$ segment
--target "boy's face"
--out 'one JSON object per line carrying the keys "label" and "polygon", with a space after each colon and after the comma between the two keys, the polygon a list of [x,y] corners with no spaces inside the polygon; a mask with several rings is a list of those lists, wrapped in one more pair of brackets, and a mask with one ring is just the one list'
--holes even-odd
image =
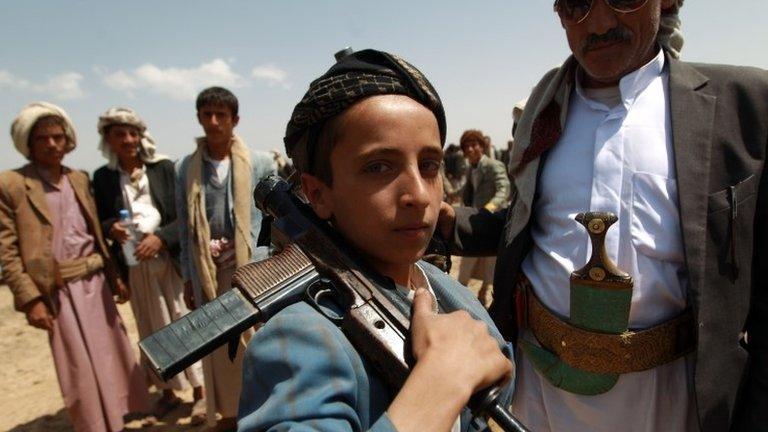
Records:
{"label": "boy's face", "polygon": [[443,192],[439,170],[443,155],[437,120],[432,112],[409,97],[398,95],[372,96],[354,105],[335,119],[335,144],[330,156],[333,185],[329,187],[312,175],[302,174],[302,187],[319,217],[332,220],[336,229],[360,251],[377,270],[386,275],[391,275],[419,260],[426,249],[436,224]]}
{"label": "boy's face", "polygon": [[221,104],[216,105],[205,105],[200,108],[197,113],[198,121],[203,128],[206,136],[206,141],[211,144],[226,145],[231,141],[233,135],[233,131],[239,120],[239,116],[233,116],[231,110],[228,106]]}

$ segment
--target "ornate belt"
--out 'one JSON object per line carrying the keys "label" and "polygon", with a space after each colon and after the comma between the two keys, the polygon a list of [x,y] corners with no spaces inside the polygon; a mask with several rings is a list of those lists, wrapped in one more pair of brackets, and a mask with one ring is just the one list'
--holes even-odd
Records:
{"label": "ornate belt", "polygon": [[562,320],[541,303],[532,290],[530,282],[524,276],[518,285],[517,296],[523,296],[526,303],[527,326],[541,345],[571,367],[588,372],[604,374],[620,374],[651,369],[679,358],[693,351],[696,345],[694,319],[692,311],[688,309],[678,316],[663,323],[647,329],[637,330],[630,329],[620,334],[611,334],[585,330]]}
{"label": "ornate belt", "polygon": [[521,338],[519,345],[536,368],[553,385],[575,394],[593,395],[603,393],[611,389],[618,380],[620,374],[645,370],[670,362],[694,350],[696,341],[693,313],[689,310],[666,322],[648,329],[638,330],[628,328],[633,288],[632,278],[613,263],[605,250],[605,237],[608,229],[618,218],[611,213],[590,212],[577,215],[576,220],[586,228],[592,242],[592,255],[585,266],[570,275],[570,317],[561,319],[546,308],[534,294],[530,282],[523,276],[517,286],[517,305],[520,328],[530,328],[541,346]]}

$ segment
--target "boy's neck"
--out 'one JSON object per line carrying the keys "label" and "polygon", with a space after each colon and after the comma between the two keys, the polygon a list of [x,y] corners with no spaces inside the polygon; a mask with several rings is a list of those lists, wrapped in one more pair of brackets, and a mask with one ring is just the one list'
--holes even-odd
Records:
{"label": "boy's neck", "polygon": [[230,137],[230,141],[218,143],[209,141],[205,144],[207,144],[206,149],[210,158],[216,160],[223,160],[229,157],[232,145],[232,140]]}
{"label": "boy's neck", "polygon": [[394,280],[395,283],[401,286],[414,290],[417,288],[413,285],[414,278],[415,264],[411,264],[407,266],[388,267],[386,268],[380,266],[378,269],[382,274]]}

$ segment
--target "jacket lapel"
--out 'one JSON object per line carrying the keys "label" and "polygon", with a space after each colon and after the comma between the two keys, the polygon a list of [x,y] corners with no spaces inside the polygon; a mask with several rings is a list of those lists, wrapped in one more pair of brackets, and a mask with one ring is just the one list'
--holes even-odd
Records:
{"label": "jacket lapel", "polygon": [[669,78],[670,109],[681,226],[689,284],[688,297],[694,309],[698,310],[704,274],[707,213],[707,201],[711,147],[711,135],[716,104],[716,97],[701,91],[706,85],[708,78],[689,66],[668,57],[670,69]]}
{"label": "jacket lapel", "polygon": [[27,197],[32,205],[45,220],[49,225],[52,224],[52,219],[49,211],[47,202],[45,198],[45,194],[42,181],[37,172],[30,163],[23,168],[23,172],[25,180],[26,193]]}
{"label": "jacket lapel", "polygon": [[165,190],[166,185],[165,180],[161,175],[162,174],[157,168],[157,163],[145,163],[146,171],[145,171],[150,188],[150,194],[153,204],[159,211],[161,215],[165,215],[166,211],[163,205],[164,204],[163,197],[159,195],[160,190]]}

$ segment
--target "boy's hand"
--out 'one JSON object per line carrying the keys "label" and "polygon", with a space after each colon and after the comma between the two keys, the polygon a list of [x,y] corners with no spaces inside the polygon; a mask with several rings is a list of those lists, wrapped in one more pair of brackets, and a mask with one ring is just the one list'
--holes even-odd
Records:
{"label": "boy's hand", "polygon": [[434,432],[450,430],[469,398],[477,391],[510,377],[513,365],[502,353],[495,339],[491,337],[485,324],[474,319],[466,311],[459,311],[448,314],[437,315],[433,297],[426,289],[418,289],[414,297],[411,325],[412,349],[417,361],[401,390],[396,396],[386,412],[397,430],[401,432]]}
{"label": "boy's hand", "polygon": [[195,301],[192,280],[184,281],[184,290],[183,297],[185,304],[190,311],[196,309],[196,305]]}
{"label": "boy's hand", "polygon": [[34,327],[45,330],[49,332],[53,331],[53,318],[44,302],[39,298],[32,301],[26,308],[26,316],[28,323]]}
{"label": "boy's hand", "polygon": [[455,225],[456,214],[453,206],[444,201],[443,200],[440,207],[437,225],[437,230],[444,240],[449,241],[453,238],[453,234]]}
{"label": "boy's hand", "polygon": [[489,333],[486,324],[473,318],[465,311],[458,311],[448,314],[437,314],[433,296],[426,289],[418,289],[414,297],[411,329],[413,354],[418,363],[425,362],[430,364],[430,368],[435,368],[444,371],[443,379],[454,380],[458,387],[466,386],[467,396],[511,376],[513,365],[502,353],[497,342]]}

